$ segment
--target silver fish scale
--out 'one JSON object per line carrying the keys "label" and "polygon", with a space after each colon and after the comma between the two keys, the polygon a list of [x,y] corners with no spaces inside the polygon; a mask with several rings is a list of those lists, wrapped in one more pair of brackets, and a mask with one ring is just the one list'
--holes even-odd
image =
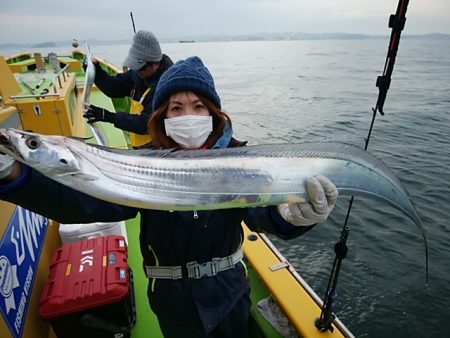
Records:
{"label": "silver fish scale", "polygon": [[367,153],[360,148],[353,145],[341,142],[330,142],[327,143],[278,144],[258,145],[234,148],[202,150],[188,150],[190,151],[180,150],[176,151],[172,150],[140,149],[136,150],[118,149],[114,149],[92,145],[92,147],[98,147],[108,152],[131,156],[150,157],[162,159],[165,158],[173,160],[180,159],[206,159],[235,157],[288,157],[286,158],[299,157],[322,158],[337,159],[347,161],[353,161],[357,156],[359,163],[362,160],[368,163],[372,166],[379,166],[384,169],[387,167],[380,161],[375,161],[373,155]]}
{"label": "silver fish scale", "polygon": [[[390,169],[386,165],[371,154],[358,147],[347,143],[339,142],[329,142],[325,143],[279,144],[273,144],[221,149],[212,149],[208,151],[200,150],[183,151],[146,149],[132,150],[126,150],[114,149],[102,147],[106,152],[119,154],[132,157],[136,156],[171,160],[193,160],[197,161],[206,159],[241,158],[245,159],[258,157],[273,158],[322,158],[333,159],[348,162],[357,162],[380,174],[390,173],[387,177],[392,183],[405,192],[397,178],[392,174]],[[133,161],[125,161],[121,164],[128,165]],[[172,172],[175,168],[166,168]]]}

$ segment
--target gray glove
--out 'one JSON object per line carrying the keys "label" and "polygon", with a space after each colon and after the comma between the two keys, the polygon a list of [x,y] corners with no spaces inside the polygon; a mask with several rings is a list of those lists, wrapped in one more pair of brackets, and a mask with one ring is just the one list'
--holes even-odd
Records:
{"label": "gray glove", "polygon": [[13,168],[13,163],[14,165],[15,159],[14,158],[8,155],[0,153],[0,180],[7,178],[11,173]]}
{"label": "gray glove", "polygon": [[309,202],[290,204],[282,204],[277,206],[278,211],[285,221],[286,221],[297,226],[308,226],[325,221],[332,210],[333,209],[338,196],[338,191],[334,184],[327,178],[321,175],[316,176],[306,180],[305,184],[309,199]]}

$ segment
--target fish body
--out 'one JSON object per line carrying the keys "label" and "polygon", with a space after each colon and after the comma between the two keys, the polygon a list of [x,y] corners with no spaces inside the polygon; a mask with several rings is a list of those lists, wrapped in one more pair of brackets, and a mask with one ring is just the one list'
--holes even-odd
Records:
{"label": "fish body", "polygon": [[11,155],[56,181],[92,196],[115,203],[139,208],[163,210],[208,210],[243,207],[251,207],[303,202],[308,198],[304,183],[306,179],[319,174],[326,176],[334,183],[341,195],[360,195],[382,201],[398,209],[420,226],[421,220],[406,191],[384,163],[368,152],[346,143],[276,144],[223,149],[184,151],[154,150],[121,150],[87,144],[83,141],[62,136],[45,136],[12,129],[0,129],[0,150]]}
{"label": "fish body", "polygon": [[[92,54],[89,47],[87,43],[85,44],[86,50],[86,59],[87,65],[84,84],[83,95],[83,111],[84,113],[89,109],[90,105],[90,96],[91,90],[94,84],[96,73],[95,67],[92,61]],[[102,145],[106,145],[106,138],[103,132],[98,124],[96,122],[88,124],[96,140],[97,144]]]}
{"label": "fish body", "polygon": [[46,136],[10,129],[0,129],[0,152],[8,154],[54,180],[87,194],[113,203],[146,209],[169,210],[209,210],[231,208],[263,206],[303,202],[308,198],[304,183],[306,179],[319,174],[326,176],[334,183],[341,195],[363,196],[382,201],[400,210],[417,225],[424,239],[426,268],[426,278],[428,282],[428,247],[425,230],[419,215],[399,181],[384,163],[368,152],[345,143],[275,144],[223,149],[185,151],[153,150],[121,150],[88,144],[80,140],[59,136]]}

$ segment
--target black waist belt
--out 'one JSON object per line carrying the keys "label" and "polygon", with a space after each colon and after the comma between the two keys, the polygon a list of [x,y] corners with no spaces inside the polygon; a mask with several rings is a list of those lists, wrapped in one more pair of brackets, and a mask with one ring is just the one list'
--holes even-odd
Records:
{"label": "black waist belt", "polygon": [[[221,258],[214,258],[210,261],[200,264],[195,261],[186,263],[187,275],[188,278],[199,279],[205,277],[215,276],[219,272],[234,268],[235,264],[239,262],[243,257],[243,251],[240,247],[235,253],[229,256]],[[146,274],[148,278],[169,279],[179,279],[183,278],[183,266],[145,266]]]}

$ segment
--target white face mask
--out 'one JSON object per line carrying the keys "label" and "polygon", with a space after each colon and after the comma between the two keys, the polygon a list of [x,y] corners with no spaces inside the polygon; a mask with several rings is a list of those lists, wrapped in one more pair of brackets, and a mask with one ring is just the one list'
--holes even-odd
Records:
{"label": "white face mask", "polygon": [[212,116],[185,115],[185,116],[176,117],[164,120],[165,125],[166,135],[170,137],[181,146],[185,148],[194,149],[200,148],[206,141],[213,129],[213,125]]}

